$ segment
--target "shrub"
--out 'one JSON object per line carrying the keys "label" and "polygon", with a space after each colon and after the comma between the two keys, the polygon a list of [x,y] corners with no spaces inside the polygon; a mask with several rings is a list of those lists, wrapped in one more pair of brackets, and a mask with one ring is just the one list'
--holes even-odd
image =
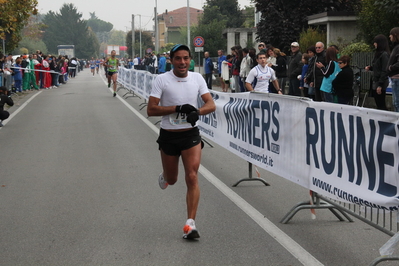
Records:
{"label": "shrub", "polygon": [[313,46],[318,42],[320,41],[326,44],[326,33],[322,31],[318,28],[309,28],[305,30],[304,30],[300,33],[299,42],[301,50],[302,53],[306,52],[307,48],[311,46]]}
{"label": "shrub", "polygon": [[354,53],[365,52],[371,52],[372,50],[371,46],[367,44],[364,42],[357,42],[348,45],[340,51],[341,56],[343,55],[347,55],[351,57]]}

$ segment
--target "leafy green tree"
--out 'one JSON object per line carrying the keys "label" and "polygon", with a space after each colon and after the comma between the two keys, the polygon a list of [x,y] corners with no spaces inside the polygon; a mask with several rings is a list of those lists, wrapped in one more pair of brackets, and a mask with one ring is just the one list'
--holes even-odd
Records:
{"label": "leafy green tree", "polygon": [[92,13],[90,13],[90,19],[87,20],[87,25],[95,32],[110,32],[113,28],[113,24],[109,22],[107,22],[96,17],[95,12]]}
{"label": "leafy green tree", "polygon": [[226,28],[237,28],[241,27],[245,20],[243,16],[242,12],[239,7],[237,0],[207,0],[204,6],[204,12],[199,24],[207,24],[212,23],[215,19],[220,20],[220,18],[226,19]]}
{"label": "leafy green tree", "polygon": [[224,37],[223,39],[222,33],[226,26],[227,20],[219,20],[215,19],[207,24],[200,24],[197,26],[193,27],[192,32],[193,32],[192,36],[201,36],[205,39],[204,47],[204,51],[208,51],[211,57],[217,56],[217,51],[220,49],[226,50],[226,41]]}
{"label": "leafy green tree", "polygon": [[367,43],[371,45],[375,36],[379,34],[383,34],[389,37],[389,33],[392,28],[399,26],[399,18],[396,13],[391,11],[382,5],[377,5],[374,0],[362,0],[361,10],[358,15],[358,24],[360,31],[360,37]]}
{"label": "leafy green tree", "polygon": [[110,38],[109,36],[108,44],[113,45],[115,45],[124,46],[126,41],[126,34],[124,31],[118,30],[112,30],[110,33]]}
{"label": "leafy green tree", "polygon": [[[13,54],[20,54],[29,53],[33,53],[38,50],[42,51],[44,54],[48,54],[48,50],[47,47],[44,42],[40,39],[33,39],[29,37],[25,37],[25,35],[19,43],[18,46],[14,49]],[[26,50],[21,50],[24,49]],[[20,52],[23,51],[25,52]]]}
{"label": "leafy green tree", "polygon": [[[238,4],[238,0],[207,0],[204,6],[204,12],[199,21],[199,24],[191,29],[191,36],[201,36],[205,39],[204,50],[209,52],[211,56],[217,56],[217,50],[222,49],[226,50],[226,42],[222,35],[223,30],[227,28],[235,28],[242,27],[245,20],[245,18]],[[188,36],[185,33],[184,36]]]}
{"label": "leafy green tree", "polygon": [[26,24],[31,14],[36,15],[37,13],[37,9],[36,7],[38,3],[37,0],[11,1],[13,0],[0,0],[0,39],[6,40],[6,51],[12,51],[18,44],[21,39],[21,31]]}
{"label": "leafy green tree", "polygon": [[[153,50],[155,49],[154,44],[153,46],[152,35],[148,32],[143,32],[141,33],[142,47],[142,53],[144,56],[146,48],[150,48]],[[132,54],[132,32],[131,30],[127,33],[126,38],[127,54],[128,54],[132,57],[131,52]],[[140,31],[136,29],[135,34],[135,44],[134,49],[136,54],[140,54]]]}
{"label": "leafy green tree", "polygon": [[300,33],[299,42],[301,45],[300,49],[302,53],[306,52],[307,48],[311,46],[314,46],[316,42],[320,41],[324,43],[326,43],[327,39],[326,33],[317,28],[308,28]]}
{"label": "leafy green tree", "polygon": [[300,0],[296,1],[288,0],[255,0],[255,6],[257,10],[261,12],[261,19],[257,26],[257,30],[258,40],[271,44],[274,46],[287,51],[291,42],[294,41],[298,41],[299,35],[303,30],[308,28],[307,16],[308,16],[328,11],[355,11],[359,6],[360,0],[337,0],[333,1],[327,0]]}
{"label": "leafy green tree", "polygon": [[251,28],[255,26],[255,15],[254,17],[255,12],[255,8],[252,6],[246,6],[243,11],[243,16],[244,20],[243,27],[246,28]]}
{"label": "leafy green tree", "polygon": [[382,9],[386,9],[384,10],[388,13],[399,15],[399,1],[395,0],[376,0],[374,1],[374,5],[375,5]]}
{"label": "leafy green tree", "polygon": [[44,16],[43,23],[46,24],[47,28],[44,33],[43,39],[50,52],[56,53],[57,49],[57,45],[66,44],[75,45],[75,52],[77,57],[82,58],[89,58],[98,54],[99,46],[98,39],[93,37],[92,31],[89,31],[86,21],[82,19],[82,14],[77,11],[76,7],[72,4],[64,4],[58,13],[50,11]]}

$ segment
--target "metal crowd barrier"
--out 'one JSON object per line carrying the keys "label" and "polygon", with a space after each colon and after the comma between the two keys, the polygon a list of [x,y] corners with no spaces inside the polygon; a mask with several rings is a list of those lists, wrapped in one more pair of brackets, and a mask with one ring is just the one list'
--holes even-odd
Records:
{"label": "metal crowd barrier", "polygon": [[[310,197],[308,201],[301,202],[294,206],[283,218],[280,222],[284,224],[288,223],[295,215],[298,211],[305,209],[311,210],[318,209],[327,209],[335,215],[335,217],[341,221],[344,221],[355,222],[350,216],[354,217],[379,230],[392,237],[391,239],[398,237],[397,241],[399,244],[399,213],[396,211],[389,211],[381,209],[340,202],[323,196],[310,190]],[[124,97],[129,93],[137,97],[143,98],[145,105],[149,95],[150,89],[149,87],[156,75],[146,78],[141,79],[132,73],[128,73],[129,69],[120,69],[118,77],[119,89],[125,89],[128,91],[124,96]],[[259,181],[268,187],[268,183],[258,175],[258,177],[252,177],[252,163],[248,162],[248,177],[240,180],[232,186],[236,186],[243,181]],[[383,261],[399,260],[399,257],[390,255],[383,255],[375,259],[370,265],[373,266]],[[141,73],[141,75],[152,75],[143,71],[142,71],[136,71]],[[148,87],[140,90],[137,86]],[[390,252],[394,248],[394,244],[390,246]],[[204,138],[203,140],[210,145]],[[380,254],[385,253],[380,251]]]}
{"label": "metal crowd barrier", "polygon": [[[354,222],[348,215],[348,214],[377,229],[392,237],[390,241],[399,239],[399,211],[389,211],[382,209],[342,202],[328,198],[311,191],[311,199],[308,201],[301,202],[295,205],[283,218],[280,222],[284,224],[288,223],[298,211],[306,209],[328,209],[341,221],[345,221],[340,214],[341,214],[350,222]],[[384,261],[388,261],[399,260],[399,256],[394,256],[391,254],[387,255],[381,254],[381,248],[380,251],[381,256],[373,260],[370,264],[370,266],[374,266]],[[384,246],[388,244],[388,242]]]}

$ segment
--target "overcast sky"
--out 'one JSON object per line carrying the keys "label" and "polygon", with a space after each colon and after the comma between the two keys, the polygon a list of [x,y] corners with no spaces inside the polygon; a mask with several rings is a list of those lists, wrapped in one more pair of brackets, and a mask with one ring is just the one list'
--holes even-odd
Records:
{"label": "overcast sky", "polygon": [[[183,7],[187,7],[188,1],[191,7],[201,9],[206,1],[204,0],[38,0],[38,10],[41,14],[45,14],[49,11],[59,12],[60,9],[64,3],[72,3],[77,8],[78,12],[82,14],[84,19],[88,19],[91,13],[95,12],[96,16],[100,19],[105,21],[110,22],[114,25],[114,29],[126,31],[131,30],[131,22],[132,14],[137,15],[141,14],[141,24],[143,29],[153,29],[154,21],[153,23],[154,9],[157,1],[158,14],[164,13],[166,9],[170,11]],[[238,0],[241,9],[252,4],[250,0]],[[136,15],[135,22],[135,27],[139,28],[139,17]]]}

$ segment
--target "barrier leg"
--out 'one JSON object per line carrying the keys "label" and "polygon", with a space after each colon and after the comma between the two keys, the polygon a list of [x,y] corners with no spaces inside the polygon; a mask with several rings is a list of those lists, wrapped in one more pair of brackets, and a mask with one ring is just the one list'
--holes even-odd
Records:
{"label": "barrier leg", "polygon": [[380,257],[379,257],[372,261],[370,265],[369,263],[369,266],[374,266],[380,263],[380,262],[387,261],[393,261],[398,260],[399,262],[399,257],[391,256],[382,256]]}
{"label": "barrier leg", "polygon": [[[345,213],[333,205],[320,200],[320,199],[317,194],[313,192],[313,196],[317,197],[316,198],[316,203],[311,205],[311,201],[307,201],[301,202],[297,204],[284,216],[280,222],[284,224],[288,223],[294,216],[295,214],[301,210],[308,209],[328,209],[341,221],[345,221],[345,219],[339,214],[342,214],[349,222],[353,222],[353,220]],[[337,212],[338,209],[340,213]]]}
{"label": "barrier leg", "polygon": [[[117,90],[116,88],[117,93],[120,89],[124,89],[124,87],[119,84],[117,84]],[[118,87],[118,85],[119,85],[119,86]]]}
{"label": "barrier leg", "polygon": [[146,99],[143,100],[145,101],[138,106],[141,106],[140,110],[141,110],[147,106],[148,106],[148,104],[146,100]]}
{"label": "barrier leg", "polygon": [[204,138],[202,138],[202,141],[207,144],[212,148],[215,147],[210,143]]}
{"label": "barrier leg", "polygon": [[262,182],[265,186],[270,186],[270,184],[268,183],[263,179],[259,177],[253,178],[252,175],[252,163],[248,162],[248,168],[249,176],[248,178],[244,178],[240,180],[233,185],[233,187],[235,187],[240,183],[244,181],[258,181]]}

